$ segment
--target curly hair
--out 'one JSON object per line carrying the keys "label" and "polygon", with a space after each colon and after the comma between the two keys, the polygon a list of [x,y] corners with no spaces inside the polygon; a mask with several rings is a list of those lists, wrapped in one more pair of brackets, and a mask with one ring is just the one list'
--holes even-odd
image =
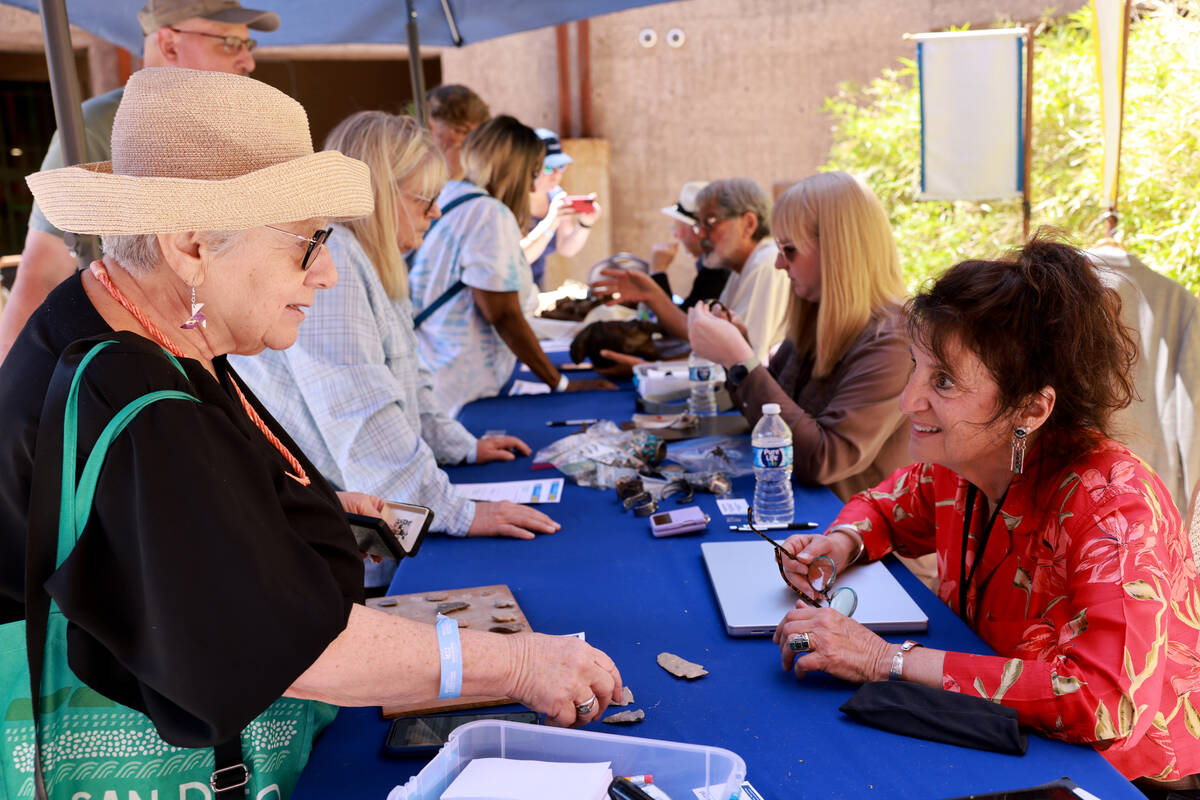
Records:
{"label": "curly hair", "polygon": [[1121,321],[1121,301],[1117,292],[1104,286],[1088,258],[1077,248],[1057,240],[1056,234],[1042,229],[1025,246],[998,260],[968,260],[955,265],[907,303],[909,336],[945,365],[948,346],[955,342],[976,354],[999,388],[994,421],[1023,407],[1030,397],[1046,386],[1053,387],[1057,398],[1044,428],[1055,433],[1056,448],[1064,451],[1092,445],[1100,434],[1108,436],[1111,415],[1137,397],[1130,371],[1139,351],[1135,337]]}

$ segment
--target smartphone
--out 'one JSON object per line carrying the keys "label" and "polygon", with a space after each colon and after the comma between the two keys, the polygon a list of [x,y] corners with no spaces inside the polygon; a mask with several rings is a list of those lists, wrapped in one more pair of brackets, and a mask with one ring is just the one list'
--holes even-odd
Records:
{"label": "smartphone", "polygon": [[383,754],[388,757],[403,758],[414,756],[427,756],[438,751],[446,741],[453,730],[467,723],[479,720],[495,719],[533,724],[540,724],[540,715],[531,711],[506,713],[485,713],[451,714],[402,718],[392,720],[383,747]]}
{"label": "smartphone", "polygon": [[568,196],[563,199],[563,204],[568,206],[578,213],[593,213],[595,210],[595,202],[593,198],[585,195],[579,195],[577,196]]}
{"label": "smartphone", "polygon": [[697,506],[686,507],[658,513],[651,516],[650,521],[652,535],[658,538],[705,530],[711,519]]}
{"label": "smartphone", "polygon": [[434,512],[427,507],[399,502],[387,502],[380,517],[356,514],[347,512],[346,516],[360,550],[368,555],[397,559],[416,555],[434,517]]}

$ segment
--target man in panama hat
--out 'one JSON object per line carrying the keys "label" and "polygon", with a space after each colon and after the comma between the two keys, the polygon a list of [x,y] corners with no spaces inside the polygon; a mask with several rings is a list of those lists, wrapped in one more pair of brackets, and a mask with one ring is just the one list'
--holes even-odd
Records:
{"label": "man in panama hat", "polygon": [[[281,24],[277,13],[244,7],[236,0],[149,0],[137,15],[145,37],[144,66],[172,66],[245,75],[253,71],[255,64],[252,52],[258,43],[249,38],[249,29],[270,32]],[[32,312],[45,298],[51,289],[98,254],[96,238],[65,234],[48,221],[35,202],[29,219],[27,236],[12,294],[0,318],[0,363]],[[113,121],[124,91],[123,87],[84,102],[85,162],[100,162],[110,159]],[[64,166],[57,132],[41,165],[43,171]]]}

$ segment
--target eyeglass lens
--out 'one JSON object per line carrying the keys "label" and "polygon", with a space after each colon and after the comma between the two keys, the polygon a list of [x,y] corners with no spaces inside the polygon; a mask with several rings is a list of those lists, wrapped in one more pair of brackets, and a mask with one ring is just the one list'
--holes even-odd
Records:
{"label": "eyeglass lens", "polygon": [[306,271],[310,265],[310,261],[314,253],[318,247],[326,242],[332,233],[332,226],[323,230],[317,231],[309,241],[309,244],[301,264],[301,270]]}

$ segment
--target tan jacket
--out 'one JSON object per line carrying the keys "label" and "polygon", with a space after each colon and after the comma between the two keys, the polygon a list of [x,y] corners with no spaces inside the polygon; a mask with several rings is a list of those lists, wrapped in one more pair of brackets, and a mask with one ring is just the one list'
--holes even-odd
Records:
{"label": "tan jacket", "polygon": [[911,368],[911,354],[898,307],[882,319],[870,322],[827,378],[812,379],[813,354],[798,354],[790,340],[785,340],[768,367],[759,366],[732,392],[735,403],[752,425],[759,420],[763,403],[779,403],[782,417],[793,431],[793,475],[798,481],[828,485],[843,502],[862,489],[873,487],[908,462],[909,423],[899,409],[899,397]]}

